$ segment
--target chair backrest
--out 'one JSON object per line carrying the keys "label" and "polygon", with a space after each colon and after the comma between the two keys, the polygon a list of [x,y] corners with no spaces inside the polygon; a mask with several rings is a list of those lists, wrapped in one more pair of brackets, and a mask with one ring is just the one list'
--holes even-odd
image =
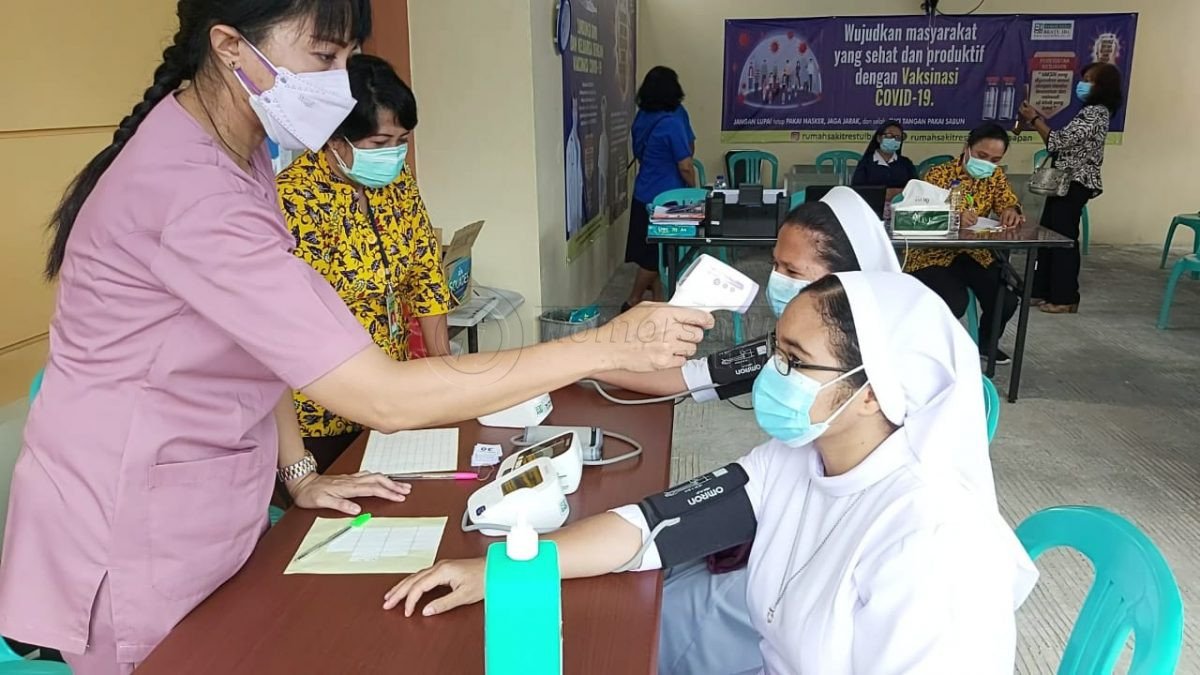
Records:
{"label": "chair backrest", "polygon": [[993,382],[985,375],[983,375],[983,386],[988,438],[989,444],[994,438],[998,427],[1000,412],[1000,399],[999,394]]}
{"label": "chair backrest", "polygon": [[1017,527],[1016,534],[1034,560],[1049,549],[1065,546],[1078,551],[1091,562],[1095,574],[1093,583],[1069,638],[1058,671],[1059,675],[1109,675],[1132,632],[1136,641],[1128,674],[1133,675],[1168,675],[1175,672],[1183,640],[1183,604],[1176,580],[1167,562],[1152,541],[1131,522],[1105,509],[1089,506],[1061,506],[1042,510],[1032,515]]}
{"label": "chair backrest", "polygon": [[708,184],[706,172],[704,164],[693,156],[693,165],[697,174],[698,185],[702,187]]}
{"label": "chair backrest", "polygon": [[822,172],[825,166],[829,166],[832,173],[838,177],[839,184],[848,185],[851,181],[853,170],[861,158],[862,153],[849,150],[833,150],[821,153],[815,160],[818,172]]}
{"label": "chair backrest", "polygon": [[1036,152],[1033,157],[1033,169],[1036,170],[1037,166],[1046,158],[1048,154],[1048,150],[1042,149]]}
{"label": "chair backrest", "polygon": [[[760,184],[767,188],[774,189],[778,187],[778,159],[772,153],[756,150],[733,152],[728,159],[728,169],[731,187],[738,187],[742,184]],[[771,165],[771,180],[769,184],[763,182],[761,166],[764,161]],[[743,174],[739,174],[737,166],[744,163],[746,166]],[[745,176],[739,180],[737,176]]]}
{"label": "chair backrest", "polygon": [[917,176],[923,179],[928,171],[935,166],[953,161],[956,157],[953,155],[936,155],[921,162],[917,167]]}
{"label": "chair backrest", "polygon": [[2,637],[0,640],[0,675],[71,675],[71,668],[65,664],[53,661],[27,660],[16,654]]}
{"label": "chair backrest", "polygon": [[5,639],[0,638],[0,663],[4,663],[22,660],[22,658],[13,651]]}
{"label": "chair backrest", "polygon": [[701,203],[705,201],[708,194],[708,190],[701,188],[678,188],[659,193],[647,206],[648,213],[653,215],[654,208],[670,204],[687,205]]}
{"label": "chair backrest", "polygon": [[39,369],[32,379],[30,384],[28,396],[29,403],[31,404],[36,397],[41,388],[44,375],[44,367],[43,369]]}

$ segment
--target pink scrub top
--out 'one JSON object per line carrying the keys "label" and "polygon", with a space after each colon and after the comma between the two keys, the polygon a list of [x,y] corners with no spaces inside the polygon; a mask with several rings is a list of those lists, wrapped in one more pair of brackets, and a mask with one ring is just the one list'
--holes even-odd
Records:
{"label": "pink scrub top", "polygon": [[50,332],[50,353],[42,389],[32,408],[13,478],[0,573],[0,635],[73,653],[85,652],[91,609],[102,578],[109,576],[118,661],[139,663],[179,620],[242,567],[264,530],[279,446],[273,409],[290,388],[302,389],[373,343],[327,282],[293,254],[294,241],[278,209],[272,168],[265,148],[253,157],[253,176],[239,168],[171,95],[149,114],[83,206],[69,241]]}

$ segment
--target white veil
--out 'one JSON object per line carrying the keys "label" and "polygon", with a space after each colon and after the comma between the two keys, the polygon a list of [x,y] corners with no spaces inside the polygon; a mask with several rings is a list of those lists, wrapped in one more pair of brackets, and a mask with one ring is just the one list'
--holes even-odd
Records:
{"label": "white veil", "polygon": [[1000,514],[991,467],[983,399],[983,383],[979,368],[979,352],[967,332],[937,295],[911,275],[873,271],[856,271],[838,275],[850,304],[866,375],[886,418],[899,427],[914,455],[926,470],[958,479],[987,513],[995,514],[996,536],[1004,539],[1013,561],[1013,609],[1023,603],[1039,577],[1036,566]]}
{"label": "white veil", "polygon": [[884,225],[873,209],[853,190],[844,186],[838,186],[831,189],[820,201],[831,207],[845,231],[853,249],[861,270],[868,271],[901,272],[898,259]]}
{"label": "white veil", "polygon": [[980,365],[977,347],[938,295],[910,275],[876,272],[838,273],[850,302],[865,371],[885,416],[907,437],[910,447],[922,463],[940,467],[952,467],[974,493],[996,506],[994,483],[990,461]]}
{"label": "white veil", "polygon": [[938,295],[910,275],[881,272],[838,273],[851,307],[864,369],[885,416],[898,426],[921,465],[941,474],[953,472],[969,492],[990,512],[994,512],[998,528],[1002,526],[1011,544],[1017,575],[1016,599],[1018,606],[1032,588],[1038,574],[1029,558],[999,514],[988,444],[978,348]]}

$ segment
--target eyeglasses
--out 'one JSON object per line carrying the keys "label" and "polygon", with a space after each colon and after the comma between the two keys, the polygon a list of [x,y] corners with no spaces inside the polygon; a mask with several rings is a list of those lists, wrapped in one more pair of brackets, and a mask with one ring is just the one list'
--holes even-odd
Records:
{"label": "eyeglasses", "polygon": [[776,335],[773,331],[768,338],[768,347],[773,355],[773,360],[776,368],[782,375],[787,376],[794,370],[825,371],[823,372],[846,373],[852,370],[847,368],[810,364],[806,363],[792,356],[786,354],[780,350],[777,343]]}

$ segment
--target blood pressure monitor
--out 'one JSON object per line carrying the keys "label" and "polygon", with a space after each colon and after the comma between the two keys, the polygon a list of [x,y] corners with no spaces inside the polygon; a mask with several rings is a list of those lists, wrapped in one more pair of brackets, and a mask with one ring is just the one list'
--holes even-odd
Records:
{"label": "blood pressure monitor", "polygon": [[564,524],[569,514],[569,508],[553,460],[544,456],[539,456],[518,466],[472,494],[468,499],[462,525],[464,531],[479,531],[486,536],[501,537],[517,523],[519,517],[539,532],[552,532]]}
{"label": "blood pressure monitor", "polygon": [[497,476],[502,479],[520,468],[541,458],[549,459],[559,480],[564,494],[572,494],[579,488],[583,467],[583,457],[581,443],[576,431],[566,431],[543,441],[533,444],[507,457],[500,465],[497,471]]}

